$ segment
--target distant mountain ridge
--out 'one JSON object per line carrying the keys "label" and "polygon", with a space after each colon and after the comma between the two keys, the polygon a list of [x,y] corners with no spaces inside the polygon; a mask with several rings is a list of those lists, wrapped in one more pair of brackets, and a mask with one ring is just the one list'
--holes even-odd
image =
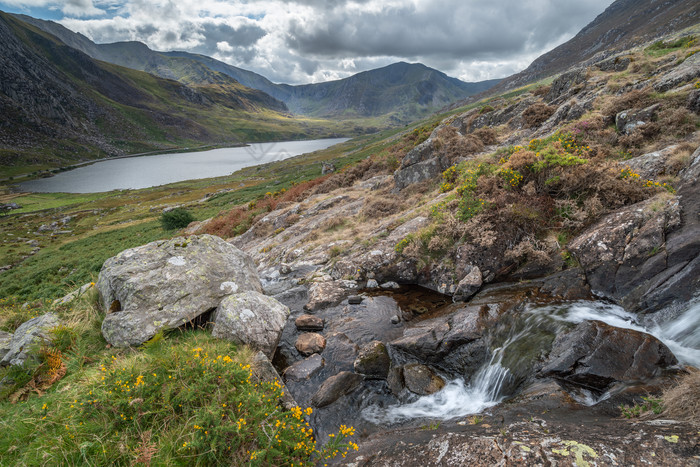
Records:
{"label": "distant mountain ridge", "polygon": [[205,65],[211,71],[221,73],[250,88],[257,89],[286,104],[290,111],[297,114],[314,117],[352,118],[375,117],[391,114],[397,122],[406,122],[431,113],[453,102],[484,91],[500,81],[491,80],[474,83],[467,83],[421,64],[396,63],[385,67],[359,73],[347,78],[328,82],[300,85],[276,84],[259,74],[233,66],[207,56],[185,52],[156,52],[139,42],[120,42],[109,44],[97,44],[81,34],[73,32],[56,23],[18,15],[22,19],[57,36],[67,44],[80,50],[97,59],[148,72],[166,78],[174,79],[190,85],[197,85],[203,79],[200,74],[208,74],[205,69],[197,69],[197,64]]}

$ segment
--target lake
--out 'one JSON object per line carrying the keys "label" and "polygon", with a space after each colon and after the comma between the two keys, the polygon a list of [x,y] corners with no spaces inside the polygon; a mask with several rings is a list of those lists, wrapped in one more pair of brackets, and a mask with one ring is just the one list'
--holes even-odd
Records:
{"label": "lake", "polygon": [[19,184],[23,191],[40,192],[93,193],[122,189],[136,189],[152,187],[187,180],[224,176],[243,168],[282,160],[295,156],[320,150],[348,140],[347,138],[328,139],[251,144],[245,147],[225,148],[196,152],[141,156],[102,161],[57,174],[48,178],[41,178]]}

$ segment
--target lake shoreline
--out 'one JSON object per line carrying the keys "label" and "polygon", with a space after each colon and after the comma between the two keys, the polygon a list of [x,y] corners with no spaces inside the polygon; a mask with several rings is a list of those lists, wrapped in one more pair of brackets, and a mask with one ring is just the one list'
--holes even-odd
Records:
{"label": "lake shoreline", "polygon": [[[162,151],[157,151],[91,160],[52,170],[48,174],[14,183],[9,187],[13,193],[98,193],[119,190],[142,189],[165,185],[182,181],[212,178],[228,175],[246,167],[257,166],[317,151],[346,141],[350,138],[324,138],[312,140],[278,141],[259,143],[245,143],[229,146],[207,145],[194,148],[184,148]],[[131,173],[123,167],[121,175],[114,173],[119,171],[97,171],[89,176],[73,177],[72,184],[65,180],[47,189],[44,181],[53,180],[57,177],[63,177],[78,170],[85,170],[95,165],[135,159],[143,159],[143,166],[150,165],[145,162],[160,157],[175,157],[156,166],[152,162],[147,170],[131,167]],[[176,157],[210,153],[210,160],[199,160],[185,159]],[[237,150],[250,147],[246,154],[236,153],[227,155],[213,154],[218,151]],[[86,179],[103,177],[107,183],[99,187]],[[279,148],[280,144],[301,147],[290,151],[286,147]],[[186,177],[174,173],[179,169]],[[221,162],[226,158],[226,166]],[[33,186],[38,184],[41,188]]]}

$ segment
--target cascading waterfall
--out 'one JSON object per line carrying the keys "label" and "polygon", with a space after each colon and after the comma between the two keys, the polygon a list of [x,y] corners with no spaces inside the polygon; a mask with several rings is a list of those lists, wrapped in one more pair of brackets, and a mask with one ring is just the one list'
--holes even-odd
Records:
{"label": "cascading waterfall", "polygon": [[[682,364],[700,367],[700,297],[679,310],[671,310],[674,317],[659,323],[653,320],[644,323],[635,315],[616,305],[602,302],[581,301],[563,304],[540,306],[530,305],[510,324],[502,344],[493,350],[490,360],[477,371],[468,383],[461,379],[451,380],[439,393],[421,397],[411,403],[384,408],[372,406],[363,410],[363,417],[374,423],[394,423],[415,418],[448,419],[478,413],[501,402],[512,394],[508,392],[517,385],[518,375],[513,373],[519,365],[527,365],[527,357],[522,355],[521,346],[534,339],[541,343],[543,334],[549,335],[549,342],[557,334],[574,325],[586,320],[598,320],[615,327],[637,330],[654,335],[671,349]],[[598,398],[580,401],[590,405],[605,399],[607,395]],[[660,312],[659,316],[668,315]]]}

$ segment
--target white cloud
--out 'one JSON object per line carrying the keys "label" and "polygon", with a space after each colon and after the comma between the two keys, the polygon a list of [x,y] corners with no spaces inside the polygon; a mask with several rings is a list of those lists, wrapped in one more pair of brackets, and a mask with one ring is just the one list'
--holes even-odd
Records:
{"label": "white cloud", "polygon": [[[66,16],[60,23],[99,42],[138,40],[157,50],[185,50],[209,55],[228,63],[258,72],[277,82],[302,83],[341,78],[368,69],[401,60],[424,63],[464,80],[473,81],[507,76],[524,68],[536,57],[571,37],[604,10],[612,0],[505,0],[497,2],[490,0],[230,0],[70,0],[60,3]],[[4,0],[31,6],[57,6],[58,2],[47,0]],[[85,18],[87,13],[96,11],[109,11],[108,16]]]}

